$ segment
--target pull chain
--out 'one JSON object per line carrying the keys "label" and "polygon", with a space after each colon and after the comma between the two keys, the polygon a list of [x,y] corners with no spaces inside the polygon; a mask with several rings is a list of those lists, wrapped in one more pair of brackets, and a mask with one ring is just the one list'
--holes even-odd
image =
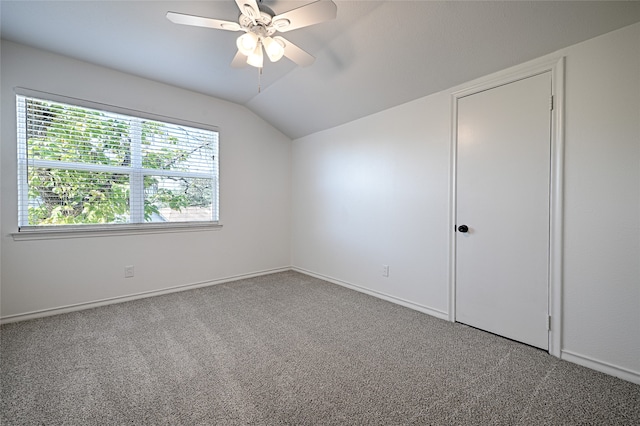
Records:
{"label": "pull chain", "polygon": [[261,93],[261,78],[263,70],[262,66],[261,68],[257,69],[259,70],[258,79],[258,93]]}

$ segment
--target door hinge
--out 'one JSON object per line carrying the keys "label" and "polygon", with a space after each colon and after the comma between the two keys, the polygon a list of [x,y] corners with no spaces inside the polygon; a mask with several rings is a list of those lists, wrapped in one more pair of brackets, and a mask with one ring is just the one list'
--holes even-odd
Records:
{"label": "door hinge", "polygon": [[553,94],[550,98],[550,110],[553,111],[554,109],[554,98]]}
{"label": "door hinge", "polygon": [[547,319],[547,330],[550,331],[551,329],[551,316],[548,316]]}

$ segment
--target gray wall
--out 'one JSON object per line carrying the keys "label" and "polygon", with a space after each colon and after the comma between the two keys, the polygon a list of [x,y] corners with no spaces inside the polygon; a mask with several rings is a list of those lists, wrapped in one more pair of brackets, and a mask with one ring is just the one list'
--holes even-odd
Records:
{"label": "gray wall", "polygon": [[[2,120],[1,146],[2,218],[1,228],[2,264],[1,313],[3,317],[165,289],[178,286],[226,279],[290,266],[290,140],[247,109],[238,105],[9,42],[3,41],[1,66]],[[220,130],[220,219],[223,229],[208,231],[32,241],[14,241],[10,234],[17,231],[16,188],[15,100],[14,87],[33,89],[218,126]],[[124,265],[135,265],[135,277],[124,280]]]}
{"label": "gray wall", "polygon": [[[207,283],[290,266],[378,294],[445,319],[448,314],[448,259],[450,91],[443,92],[292,142],[242,106],[3,41],[1,68],[1,246],[1,316],[6,317],[197,283]],[[14,242],[10,234],[16,230],[15,110],[13,88],[17,86],[50,92],[219,126],[221,133],[221,231]],[[640,23],[560,51],[554,56],[566,55],[565,220],[562,357],[640,383],[640,80]],[[136,278],[124,280],[122,267],[135,264]],[[390,278],[381,277],[382,263],[391,265]]]}
{"label": "gray wall", "polygon": [[[322,132],[293,141],[293,172],[292,261],[295,268],[379,294],[442,318],[448,317],[448,191],[451,117],[450,93],[452,89]],[[640,383],[640,144],[640,23],[559,51],[550,57],[566,56],[565,160],[564,277],[562,315],[562,357]],[[381,277],[382,264],[390,265],[390,278]]]}

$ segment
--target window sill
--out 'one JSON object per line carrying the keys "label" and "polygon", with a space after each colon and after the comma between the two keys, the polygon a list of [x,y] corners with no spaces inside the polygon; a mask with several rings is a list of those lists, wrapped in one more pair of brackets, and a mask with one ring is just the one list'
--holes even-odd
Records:
{"label": "window sill", "polygon": [[17,232],[11,234],[14,241],[22,241],[77,238],[110,237],[119,236],[170,233],[212,231],[219,230],[223,226],[217,222],[193,222],[189,223],[135,224],[111,225],[97,225],[52,227],[34,227],[24,228]]}

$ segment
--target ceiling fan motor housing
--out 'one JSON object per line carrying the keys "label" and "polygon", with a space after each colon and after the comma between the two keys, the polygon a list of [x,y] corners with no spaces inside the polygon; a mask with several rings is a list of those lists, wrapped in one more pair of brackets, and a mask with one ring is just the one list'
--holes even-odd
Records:
{"label": "ceiling fan motor housing", "polygon": [[279,19],[275,21],[272,21],[273,15],[266,11],[261,11],[259,16],[253,19],[245,14],[241,14],[239,18],[240,28],[247,32],[252,32],[262,37],[272,36],[277,31],[289,25],[290,22],[286,19]]}

